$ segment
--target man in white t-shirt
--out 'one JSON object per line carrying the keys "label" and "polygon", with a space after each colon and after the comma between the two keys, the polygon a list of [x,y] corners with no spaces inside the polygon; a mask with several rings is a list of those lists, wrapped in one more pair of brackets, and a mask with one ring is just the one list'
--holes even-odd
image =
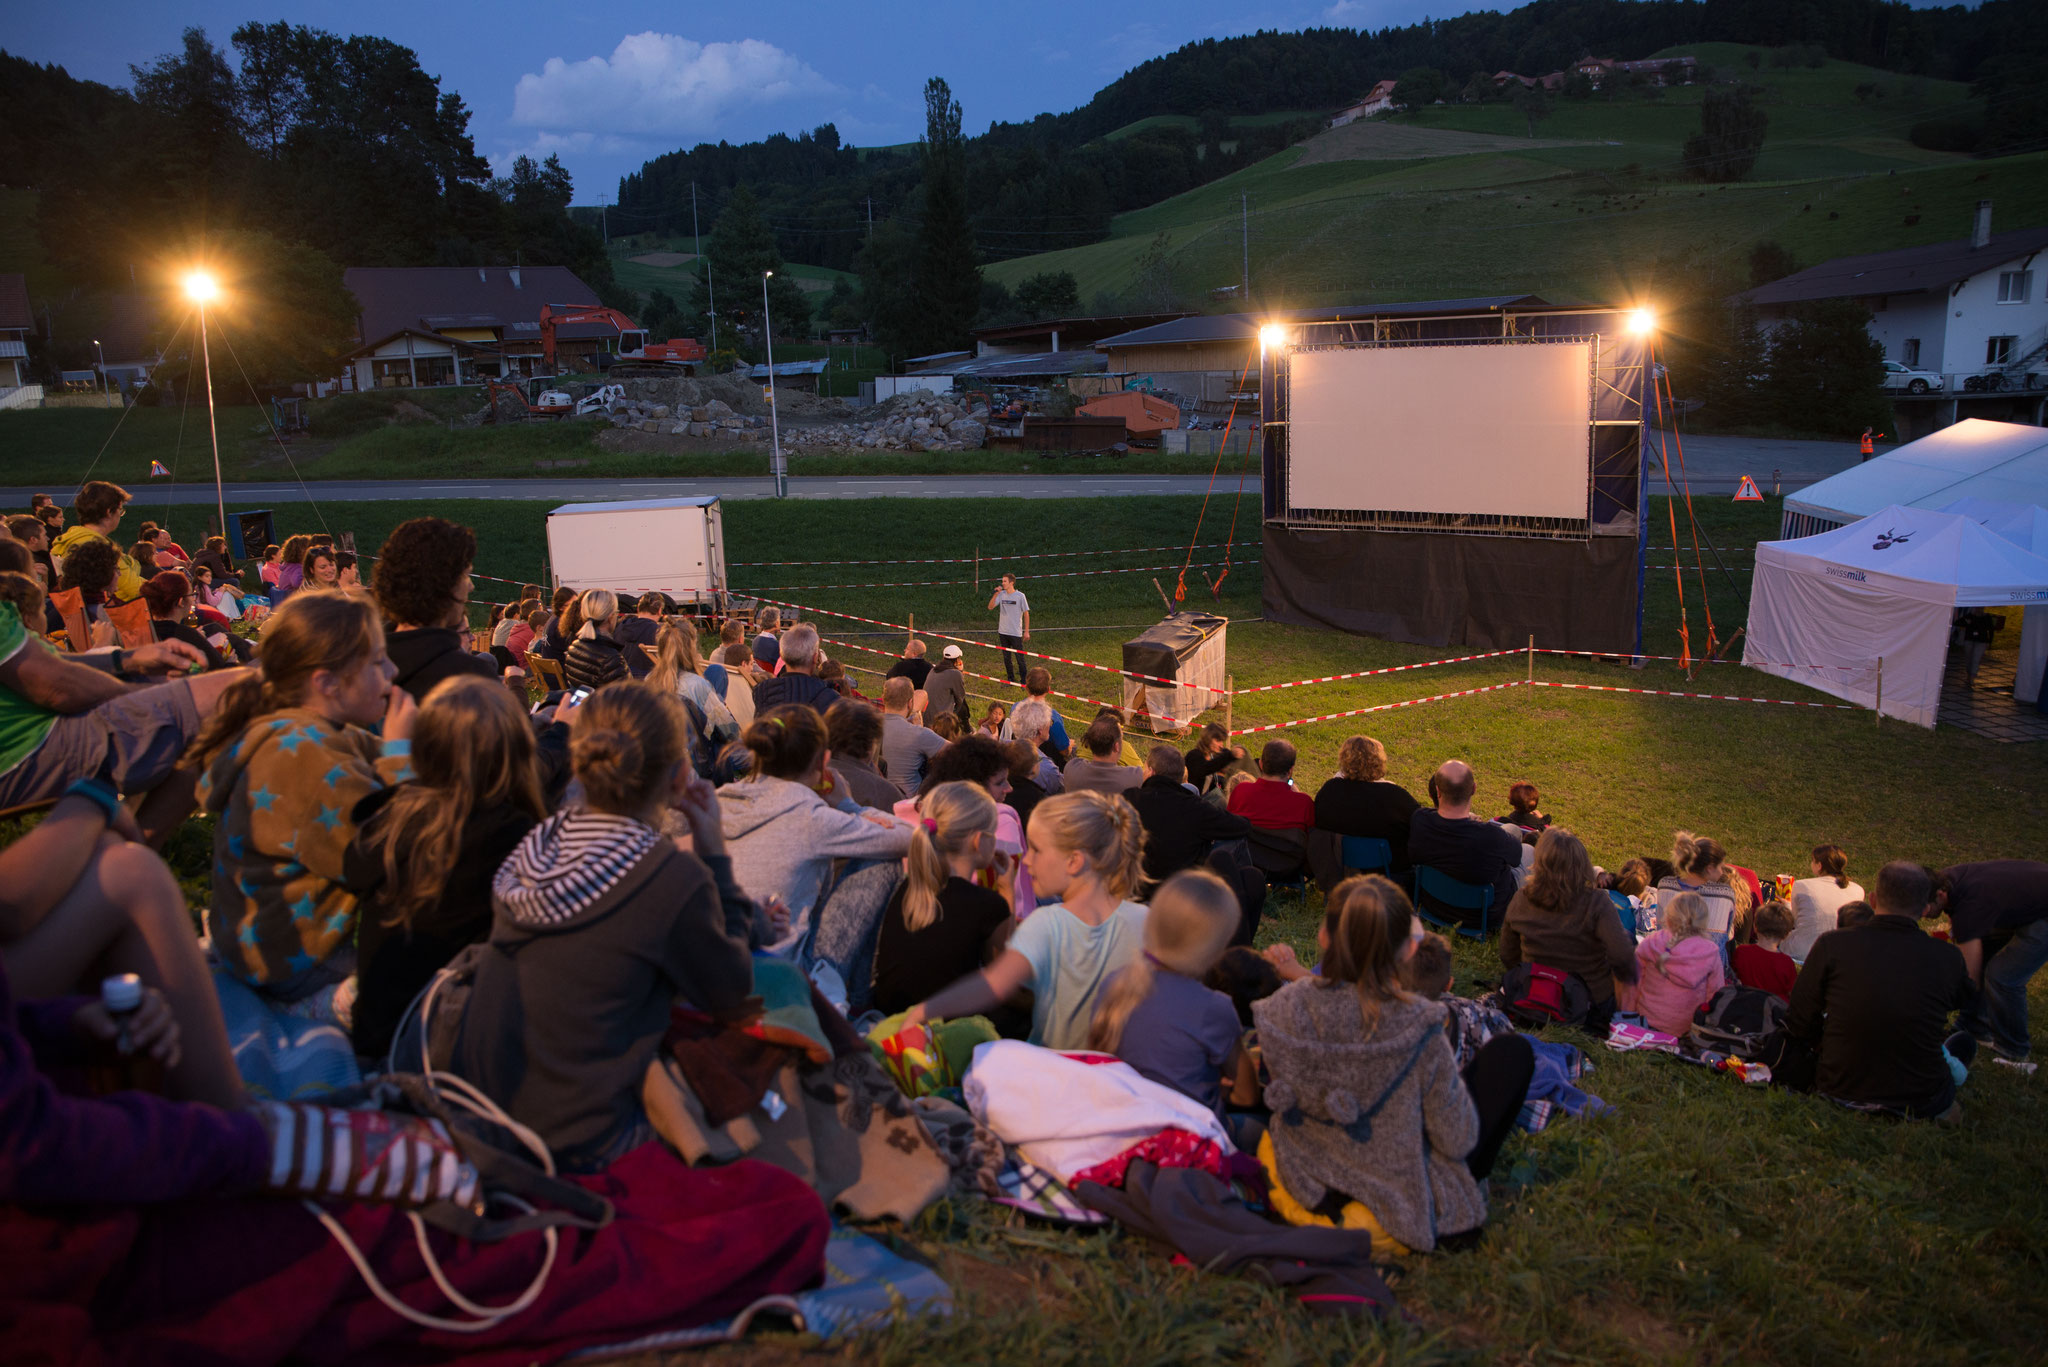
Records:
{"label": "man in white t-shirt", "polygon": [[1030,608],[1027,598],[1016,589],[1014,576],[1006,573],[1001,578],[1001,586],[989,601],[988,608],[998,613],[998,636],[1002,647],[1006,676],[1013,683],[1022,683],[1027,667],[1021,654],[1017,653],[1030,635]]}

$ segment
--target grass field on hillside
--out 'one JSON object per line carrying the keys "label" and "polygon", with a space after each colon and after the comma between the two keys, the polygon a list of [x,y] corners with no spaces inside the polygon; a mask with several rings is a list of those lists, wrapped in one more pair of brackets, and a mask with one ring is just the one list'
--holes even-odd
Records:
{"label": "grass field on hillside", "polygon": [[1413,160],[1318,160],[1351,133],[1337,130],[1183,195],[1117,217],[1107,241],[990,265],[990,275],[1009,284],[1042,269],[1073,271],[1085,298],[1144,282],[1194,297],[1237,279],[1241,267],[1240,196],[1250,196],[1253,297],[1286,305],[1379,301],[1528,291],[1563,300],[1628,298],[1651,286],[1646,270],[1654,260],[1739,259],[1758,241],[1774,237],[1806,264],[1837,255],[1954,239],[1968,232],[1967,211],[1977,198],[1994,198],[2001,228],[2048,222],[2048,155],[1976,160],[1916,148],[1906,137],[1912,123],[1969,109],[1965,86],[1835,62],[1808,69],[1748,71],[1734,45],[1712,45],[1704,59],[1758,87],[1770,124],[1762,157],[1746,181],[1707,187],[1679,176],[1680,145],[1697,127],[1704,86],[1581,102],[1559,99],[1534,133],[1508,104],[1430,106],[1373,127],[1485,134],[1505,140],[1495,149]]}
{"label": "grass field on hillside", "polygon": [[[1487,1236],[1476,1251],[1414,1259],[1390,1279],[1414,1326],[1381,1328],[1314,1319],[1269,1289],[1180,1266],[1128,1234],[1055,1231],[981,1205],[939,1204],[898,1236],[949,1278],[959,1307],[952,1320],[905,1324],[823,1351],[811,1339],[771,1334],[708,1355],[639,1360],[746,1364],[982,1362],[1009,1365],[1263,1362],[1309,1364],[2016,1364],[2037,1361],[2048,1320],[2038,1274],[2048,1262],[2048,1193],[2038,1176],[2045,1084],[1985,1065],[1965,1086],[1959,1126],[1875,1122],[1816,1100],[1752,1089],[1668,1058],[1616,1055],[1559,1030],[1597,1056],[1585,1086],[1617,1110],[1510,1141],[1493,1178]],[[1436,760],[1461,754],[1478,768],[1481,810],[1505,809],[1505,784],[1523,776],[1542,784],[1546,807],[1605,863],[1667,848],[1676,825],[1712,834],[1762,872],[1799,871],[1811,843],[1838,841],[1865,882],[1885,857],[1949,862],[2048,850],[2048,747],[1994,746],[1968,733],[1874,723],[1870,713],[1520,689],[1291,731],[1307,788],[1333,772],[1337,743],[1356,730],[1386,743],[1394,777],[1418,792]],[[866,559],[1186,545],[1199,499],[1053,502],[734,503],[724,510],[733,561]],[[1016,562],[1034,606],[1035,643],[1062,655],[1114,662],[1117,645],[1160,612],[1145,575],[1051,580],[1048,568],[1177,561],[1171,553]],[[811,585],[781,595],[820,607],[986,632],[984,585],[860,591],[816,587],[879,578],[971,578],[974,566],[761,566],[731,571],[739,583]],[[1230,656],[1239,684],[1428,659],[1443,652],[1259,621],[1257,566],[1242,565],[1229,581]],[[1240,724],[1519,677],[1526,664],[1511,660],[1240,699]],[[480,571],[523,578],[540,572],[545,504],[435,503],[480,532]],[[1284,894],[1271,899],[1260,942],[1287,941],[1312,960],[1321,898]],[[393,523],[422,509],[383,503],[323,506],[326,525],[374,547]],[[1706,534],[1731,547],[1775,530],[1776,507],[1701,506]],[[1538,676],[1680,687],[1674,670],[1573,666],[1538,657]],[[1668,650],[1676,612],[1668,576],[1652,576],[1649,650]],[[1457,945],[1458,990],[1470,993],[1500,971],[1490,946]],[[1720,666],[1715,691],[1814,696],[1752,672]],[[1106,676],[1060,665],[1056,686],[1096,697]],[[2035,1033],[2048,1048],[2048,974],[2033,990]],[[969,667],[999,673],[995,651],[975,647]],[[1227,525],[1227,508],[1212,504],[1205,542]],[[893,650],[900,637],[835,637]],[[1741,617],[1717,589],[1717,619]]]}

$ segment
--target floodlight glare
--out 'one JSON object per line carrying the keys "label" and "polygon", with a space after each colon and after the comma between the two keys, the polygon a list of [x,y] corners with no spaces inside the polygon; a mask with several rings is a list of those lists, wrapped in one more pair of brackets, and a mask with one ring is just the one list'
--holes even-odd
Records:
{"label": "floodlight glare", "polygon": [[183,283],[184,290],[192,301],[202,304],[210,302],[219,296],[219,287],[214,277],[206,270],[193,270],[185,276]]}
{"label": "floodlight glare", "polygon": [[1630,313],[1628,320],[1629,331],[1639,335],[1647,335],[1655,330],[1656,322],[1654,313],[1649,308],[1637,308]]}
{"label": "floodlight glare", "polygon": [[1285,344],[1287,338],[1286,328],[1278,324],[1269,323],[1260,327],[1258,334],[1261,347],[1265,349],[1273,349]]}

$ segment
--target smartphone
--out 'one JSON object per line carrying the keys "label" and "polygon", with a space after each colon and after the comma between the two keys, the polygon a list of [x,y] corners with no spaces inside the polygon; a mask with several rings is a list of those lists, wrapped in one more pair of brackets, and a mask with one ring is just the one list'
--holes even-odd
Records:
{"label": "smartphone", "polygon": [[591,695],[592,691],[589,687],[578,687],[567,693],[563,700],[563,704],[574,705],[579,705]]}

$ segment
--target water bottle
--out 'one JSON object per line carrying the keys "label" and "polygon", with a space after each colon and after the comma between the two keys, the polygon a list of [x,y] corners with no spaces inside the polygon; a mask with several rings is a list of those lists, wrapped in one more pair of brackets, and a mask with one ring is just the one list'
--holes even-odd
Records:
{"label": "water bottle", "polygon": [[107,976],[101,983],[100,1004],[119,1030],[114,1040],[100,1045],[93,1051],[95,1057],[88,1069],[90,1090],[96,1095],[126,1090],[162,1092],[164,1080],[162,1065],[152,1057],[137,1052],[129,1033],[129,1024],[142,1005],[143,987],[140,977],[132,973]]}

